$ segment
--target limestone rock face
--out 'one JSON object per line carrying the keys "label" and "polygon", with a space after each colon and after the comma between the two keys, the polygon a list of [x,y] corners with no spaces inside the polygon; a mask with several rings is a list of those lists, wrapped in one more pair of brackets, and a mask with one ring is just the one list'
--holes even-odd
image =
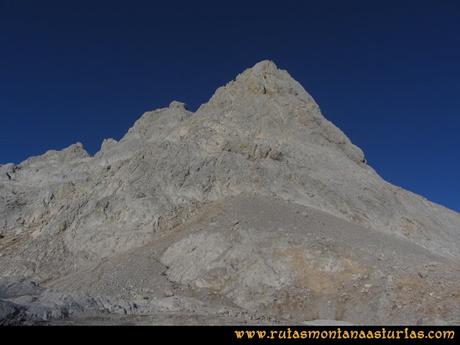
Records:
{"label": "limestone rock face", "polygon": [[[192,114],[182,102],[173,101],[168,107],[145,113],[120,140],[106,139],[92,158],[79,142],[61,151],[51,151],[18,164],[0,165],[0,275],[28,277],[56,289],[101,295],[109,294],[126,302],[143,295],[164,298],[181,295],[175,302],[178,315],[184,310],[203,313],[203,321],[284,320],[299,322],[317,319],[391,323],[407,320],[426,322],[454,322],[459,320],[460,214],[385,182],[366,162],[363,152],[350,141],[343,132],[324,117],[315,101],[289,74],[270,61],[262,61],[217,90],[210,100]],[[152,268],[134,273],[116,271],[137,264]],[[216,306],[225,306],[226,316],[214,316]],[[162,310],[157,304],[144,307],[157,315]],[[419,303],[420,307],[404,304],[404,299]],[[151,257],[155,264],[146,264],[146,257]],[[146,276],[156,277],[153,284]],[[94,277],[106,277],[101,282]]]}

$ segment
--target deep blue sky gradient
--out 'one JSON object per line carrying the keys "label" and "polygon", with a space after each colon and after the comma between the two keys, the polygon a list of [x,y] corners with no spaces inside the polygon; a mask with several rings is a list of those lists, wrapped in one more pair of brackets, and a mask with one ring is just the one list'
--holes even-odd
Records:
{"label": "deep blue sky gradient", "polygon": [[235,77],[237,73],[263,59],[273,59],[280,68],[287,69],[315,98],[326,116],[346,133],[352,141],[364,150],[370,164],[387,180],[460,212],[460,1],[353,1],[211,1],[103,1],[0,0],[0,163],[19,162],[32,155],[40,154],[49,149],[61,149],[77,141],[81,141],[90,153],[95,153],[105,137],[120,138],[144,111],[166,106],[174,99],[185,101],[193,110],[209,99],[215,89]]}

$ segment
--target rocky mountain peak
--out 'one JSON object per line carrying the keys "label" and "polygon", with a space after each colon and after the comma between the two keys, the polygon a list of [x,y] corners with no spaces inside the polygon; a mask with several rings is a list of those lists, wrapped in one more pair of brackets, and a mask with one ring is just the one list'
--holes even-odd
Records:
{"label": "rocky mountain peak", "polygon": [[239,74],[231,81],[224,86],[218,88],[209,101],[198,109],[197,113],[213,111],[221,113],[226,111],[230,112],[235,109],[239,109],[248,114],[255,113],[254,108],[259,108],[259,111],[264,112],[265,108],[283,108],[304,107],[314,118],[322,118],[318,106],[314,100],[294,78],[286,71],[278,68],[274,62],[267,60],[263,60]]}
{"label": "rocky mountain peak", "polygon": [[270,74],[273,75],[280,72],[280,71],[274,61],[268,60],[262,60],[254,65],[253,67],[247,69],[245,73],[251,74],[255,76],[261,76],[262,78]]}
{"label": "rocky mountain peak", "polygon": [[[288,72],[277,68],[273,62],[264,59],[215,92],[211,99],[194,113],[187,111],[184,103],[174,101],[167,107],[144,113],[118,142],[108,138],[94,157],[90,157],[80,144],[32,158],[17,166],[11,164],[0,166],[0,277],[27,276],[59,289],[88,292],[97,296],[111,293],[115,300],[143,306],[139,311],[145,314],[157,313],[170,303],[172,294],[179,314],[202,305],[202,301],[191,304],[188,296],[210,296],[209,291],[219,299],[210,304],[217,306],[224,300],[246,312],[261,313],[298,322],[315,319],[340,319],[361,323],[389,323],[400,320],[426,321],[459,320],[459,307],[451,299],[458,292],[460,247],[460,215],[386,182],[365,163],[363,152],[349,140],[345,134],[324,117],[315,101]],[[0,312],[2,307],[2,283],[0,279]]]}
{"label": "rocky mountain peak", "polygon": [[[244,142],[246,146],[265,144],[271,147],[287,145],[291,153],[302,147],[309,151],[313,147],[317,147],[321,150],[334,150],[343,153],[354,162],[361,165],[364,161],[364,154],[360,149],[351,143],[344,133],[323,116],[316,102],[294,78],[286,71],[278,68],[273,61],[264,60],[245,70],[234,79],[222,87],[218,88],[209,101],[198,109],[195,115],[198,119],[192,120],[188,133],[200,133],[201,138],[212,134],[215,139],[207,141],[228,142]],[[234,138],[224,138],[229,135]],[[211,126],[213,131],[207,130]]]}

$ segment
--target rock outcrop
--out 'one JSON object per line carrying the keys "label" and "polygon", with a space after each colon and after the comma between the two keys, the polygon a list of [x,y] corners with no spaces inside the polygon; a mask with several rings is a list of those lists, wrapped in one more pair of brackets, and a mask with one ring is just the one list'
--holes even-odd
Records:
{"label": "rock outcrop", "polygon": [[[272,61],[262,61],[216,91],[209,101],[193,113],[181,102],[173,101],[169,107],[145,113],[119,141],[108,139],[103,142],[100,151],[91,157],[79,142],[61,151],[51,151],[20,163],[0,165],[0,275],[6,277],[27,277],[58,293],[81,293],[117,301],[114,305],[142,305],[153,317],[162,313],[161,305],[175,299],[175,311],[186,324],[186,315],[201,313],[203,322],[280,321],[303,322],[316,319],[343,320],[356,323],[443,322],[458,323],[460,319],[460,214],[385,182],[366,162],[363,152],[350,141],[343,132],[325,118],[314,100],[286,71],[278,69]],[[14,310],[12,304],[3,304],[5,310]],[[217,306],[226,312],[216,316]]]}

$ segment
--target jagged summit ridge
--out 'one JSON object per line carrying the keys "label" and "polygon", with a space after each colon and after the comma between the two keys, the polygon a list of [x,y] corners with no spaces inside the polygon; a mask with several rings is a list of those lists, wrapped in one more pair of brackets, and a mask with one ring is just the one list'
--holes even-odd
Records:
{"label": "jagged summit ridge", "polygon": [[[323,117],[318,106],[314,100],[303,88],[300,84],[291,77],[287,71],[278,69],[272,61],[264,60],[240,74],[225,86],[219,88],[207,103],[203,105],[194,113],[188,111],[184,102],[172,101],[169,107],[145,113],[134,125],[122,140],[119,147],[126,143],[131,143],[123,146],[129,151],[136,151],[127,147],[142,147],[142,143],[158,140],[188,117],[194,117],[178,130],[182,135],[189,130],[193,131],[192,136],[209,135],[202,131],[217,123],[228,130],[236,126],[240,128],[234,128],[236,133],[245,133],[250,136],[270,138],[274,143],[283,141],[288,136],[293,136],[302,140],[323,145],[330,143],[334,144],[354,161],[358,163],[364,162],[364,155],[360,149],[352,144],[346,136],[330,122]],[[311,133],[299,130],[305,127],[311,129]],[[140,139],[140,143],[132,144],[136,139]],[[177,135],[172,131],[171,136]]]}

